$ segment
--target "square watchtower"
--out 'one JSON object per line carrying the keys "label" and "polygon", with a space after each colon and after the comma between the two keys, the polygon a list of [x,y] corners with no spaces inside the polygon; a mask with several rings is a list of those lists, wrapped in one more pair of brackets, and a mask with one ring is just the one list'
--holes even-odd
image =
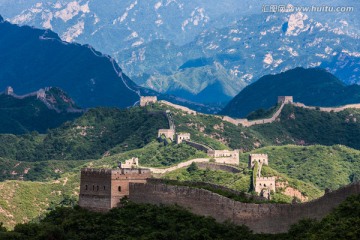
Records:
{"label": "square watchtower", "polygon": [[149,169],[140,169],[142,168],[134,169],[129,168],[111,169],[101,169],[83,168],[81,172],[80,193],[79,198],[79,206],[90,210],[103,212],[115,207],[119,206],[121,198],[129,195],[129,183],[146,183],[146,179],[151,178],[151,173]]}

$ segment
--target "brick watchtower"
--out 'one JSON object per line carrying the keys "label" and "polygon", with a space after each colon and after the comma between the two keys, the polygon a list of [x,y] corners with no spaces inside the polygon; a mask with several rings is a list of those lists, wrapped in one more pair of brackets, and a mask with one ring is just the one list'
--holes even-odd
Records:
{"label": "brick watchtower", "polygon": [[95,211],[107,211],[115,207],[119,206],[120,200],[122,198],[129,195],[129,182],[138,183],[146,183],[146,179],[151,177],[151,173],[149,169],[133,169],[129,168],[111,169],[99,169],[83,168],[81,172],[80,193],[79,198],[79,205],[84,208]]}

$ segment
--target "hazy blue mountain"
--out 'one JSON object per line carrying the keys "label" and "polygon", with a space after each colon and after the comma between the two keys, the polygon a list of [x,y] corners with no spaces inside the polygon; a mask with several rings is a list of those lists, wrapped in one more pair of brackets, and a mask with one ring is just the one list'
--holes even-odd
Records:
{"label": "hazy blue mountain", "polygon": [[133,105],[139,98],[138,93],[134,90],[135,84],[122,72],[113,59],[96,51],[88,45],[72,44],[64,42],[53,32],[49,30],[41,30],[25,26],[21,27],[12,24],[2,20],[0,23],[0,89],[5,89],[5,87],[10,85],[16,90],[18,94],[23,94],[49,86],[56,86],[62,88],[82,107],[103,106],[114,106],[125,107]]}
{"label": "hazy blue mountain", "polygon": [[[347,13],[304,12],[280,13],[266,13],[261,10],[266,5],[284,3],[280,1],[264,0],[260,2],[232,0],[217,1],[213,0],[196,0],[192,1],[178,0],[126,0],[122,1],[82,0],[69,0],[49,1],[45,0],[13,1],[0,0],[0,12],[12,23],[33,25],[39,27],[51,29],[58,33],[63,40],[90,44],[97,49],[114,57],[126,74],[138,84],[163,93],[175,93],[179,96],[206,103],[229,100],[248,84],[266,74],[277,73],[296,67],[311,67],[320,66],[326,68],[346,83],[356,83],[360,81],[358,75],[360,52],[358,44],[360,29],[360,2],[355,0],[345,2],[338,0],[327,1],[326,6],[353,6],[355,11]],[[220,86],[222,91],[219,99],[208,98],[207,87]],[[324,6],[323,2],[317,0],[305,3],[299,0],[290,2],[295,6]],[[349,60],[348,64],[342,65],[341,54]],[[339,65],[343,67],[341,71],[337,69]]]}
{"label": "hazy blue mountain", "polygon": [[[346,83],[360,83],[360,48],[358,44],[359,38],[344,34],[343,28],[334,28],[313,19],[302,13],[294,14],[262,15],[253,15],[249,17],[245,17],[229,27],[205,31],[192,42],[180,47],[169,42],[163,41],[154,42],[123,51],[118,58],[122,68],[126,69],[137,83],[161,92],[177,92],[183,97],[190,95],[196,96],[215,82],[222,87],[222,94],[228,98],[233,97],[248,84],[267,74],[278,73],[297,67],[303,67],[307,68],[320,66],[327,69]],[[205,102],[209,99],[197,97],[201,101]],[[343,22],[344,29],[347,23]]]}
{"label": "hazy blue mountain", "polygon": [[233,98],[225,108],[221,112],[221,114],[236,117],[244,117],[251,112],[260,109],[268,109],[276,104],[278,96],[293,96],[295,102],[300,102],[310,106],[338,106],[353,103],[360,103],[360,85],[346,85],[332,74],[322,69],[316,68],[310,69],[296,68],[279,74],[265,76],[243,89],[237,96]]}

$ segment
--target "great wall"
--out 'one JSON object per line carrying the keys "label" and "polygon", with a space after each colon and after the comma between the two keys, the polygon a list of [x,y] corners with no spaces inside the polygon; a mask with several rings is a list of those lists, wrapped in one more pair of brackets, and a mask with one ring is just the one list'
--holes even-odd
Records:
{"label": "great wall", "polygon": [[[5,91],[0,93],[0,95],[3,94],[18,99],[22,99],[30,97],[35,97],[45,104],[48,109],[56,111],[58,113],[62,112],[56,107],[52,104],[54,99],[48,98],[47,92],[53,87],[48,87],[42,88],[37,91],[22,95],[19,95],[15,94],[14,90],[11,86],[7,86],[9,87],[6,87]],[[66,112],[79,113],[85,112],[85,110],[71,107],[66,109]],[[67,99],[67,101],[72,101],[71,99]]]}
{"label": "great wall", "polygon": [[172,205],[176,204],[183,207],[196,214],[204,216],[210,216],[214,218],[219,222],[223,222],[227,220],[235,224],[247,226],[256,233],[280,233],[288,231],[290,226],[302,219],[321,219],[348,197],[354,194],[360,194],[360,183],[356,183],[339,189],[333,192],[327,193],[322,197],[316,200],[310,202],[298,204],[273,204],[267,203],[259,204],[238,202],[212,192],[202,189],[186,187],[187,186],[175,186],[163,184],[154,184],[150,183],[142,184],[130,183],[129,199],[134,202],[139,203],[144,203]]}
{"label": "great wall", "polygon": [[[276,177],[261,177],[262,165],[268,165],[269,160],[267,154],[249,154],[248,168],[252,170],[252,183],[253,189],[259,196],[238,192],[234,190],[208,183],[191,182],[191,184],[206,186],[215,189],[230,191],[234,194],[244,194],[248,199],[255,198],[259,203],[248,203],[236,201],[200,187],[182,185],[178,185],[176,181],[172,183],[167,180],[153,178],[153,174],[162,174],[189,166],[193,163],[197,164],[199,168],[225,171],[236,174],[243,170],[239,169],[239,151],[215,150],[201,144],[191,141],[190,133],[177,133],[170,110],[166,110],[166,114],[169,124],[169,129],[159,129],[158,137],[164,136],[177,144],[183,142],[207,153],[209,157],[189,160],[168,168],[141,168],[137,158],[126,160],[124,164],[119,164],[119,169],[82,169],[79,199],[79,206],[95,211],[107,211],[114,207],[121,207],[120,199],[126,196],[134,203],[147,203],[159,205],[178,205],[198,215],[213,217],[218,222],[229,221],[238,225],[246,225],[256,233],[282,233],[288,231],[291,225],[308,218],[321,219],[349,196],[355,194],[360,194],[360,182],[354,183],[332,192],[325,192],[325,196],[309,202],[286,204],[267,203],[265,199],[270,199],[271,193],[276,191]],[[311,109],[315,107],[308,107],[292,101],[292,97],[286,96],[278,98],[280,106],[272,118],[246,122],[244,126],[250,126],[254,124],[263,124],[276,120],[285,104],[291,104]],[[320,108],[321,111],[340,111],[351,107],[360,108],[360,104],[333,108]],[[195,115],[198,113],[183,107],[171,104],[171,106]],[[150,102],[140,100],[140,105],[145,106]],[[156,97],[148,99],[152,103],[157,102]]]}
{"label": "great wall", "polygon": [[[256,125],[271,123],[276,121],[280,115],[285,104],[289,104],[298,107],[326,112],[339,112],[348,109],[360,109],[360,104],[348,104],[343,106],[335,107],[322,107],[308,106],[302,103],[294,102],[292,96],[279,96],[278,101],[279,107],[272,117],[263,119],[254,120],[242,119],[238,119],[227,116],[213,115],[214,116],[220,118],[224,121],[226,121],[235,125],[241,125],[244,127],[250,127]],[[142,106],[146,106],[149,102],[153,103],[158,102],[161,104],[167,105],[176,109],[181,110],[189,114],[196,115],[200,114],[205,115],[207,114],[199,113],[186,107],[168,102],[163,100],[157,101],[156,97],[151,98],[151,101],[148,101],[147,97],[141,97],[144,98]]]}
{"label": "great wall", "polygon": [[[172,205],[176,204],[196,214],[204,216],[211,216],[219,222],[229,221],[235,224],[247,226],[256,233],[280,233],[288,231],[290,226],[305,218],[321,219],[329,213],[333,208],[337,206],[349,196],[355,194],[360,194],[360,183],[355,183],[341,188],[332,192],[328,192],[322,197],[313,201],[299,204],[245,203],[236,201],[213,192],[200,188],[164,184],[163,180],[151,179],[151,171],[148,169],[122,168],[118,169],[81,169],[81,179],[79,201],[79,206],[95,211],[107,211],[114,207],[121,207],[120,200],[126,196],[132,201],[136,203],[143,203]],[[219,185],[220,189],[225,189]]]}

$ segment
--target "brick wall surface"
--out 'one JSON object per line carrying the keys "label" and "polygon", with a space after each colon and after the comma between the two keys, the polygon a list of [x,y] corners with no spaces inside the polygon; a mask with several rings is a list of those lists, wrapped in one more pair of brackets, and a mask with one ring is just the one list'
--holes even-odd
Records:
{"label": "brick wall surface", "polygon": [[360,193],[360,185],[359,183],[346,186],[336,191],[329,193],[318,199],[311,202],[300,204],[263,204],[245,203],[237,202],[206,190],[179,186],[175,186],[160,184],[134,184],[130,183],[130,200],[139,203],[164,204],[176,204],[185,208],[196,214],[213,217],[220,222],[227,220],[240,225],[244,224],[257,233],[275,233],[286,232],[290,226],[305,218],[312,218],[321,219],[335,207],[351,195]]}

